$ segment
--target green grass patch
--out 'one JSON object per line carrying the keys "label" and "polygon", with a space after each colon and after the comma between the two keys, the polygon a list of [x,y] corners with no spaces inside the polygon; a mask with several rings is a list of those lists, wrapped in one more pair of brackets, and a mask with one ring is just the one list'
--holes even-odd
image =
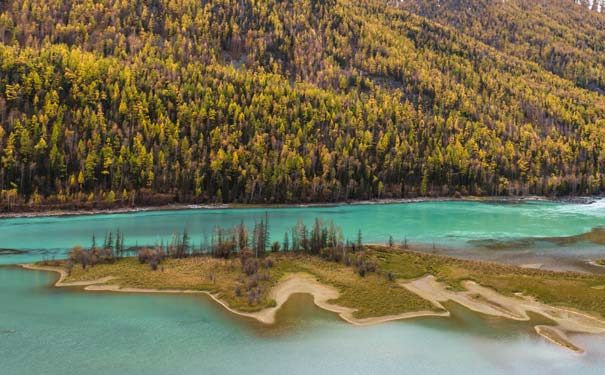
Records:
{"label": "green grass patch", "polygon": [[231,307],[241,311],[257,311],[275,304],[269,295],[271,289],[287,274],[303,272],[312,275],[320,282],[337,288],[342,295],[332,303],[356,309],[355,318],[375,317],[424,310],[435,310],[433,305],[399,285],[387,276],[400,280],[409,280],[432,274],[455,290],[463,289],[461,281],[472,280],[506,295],[521,292],[547,304],[570,307],[605,316],[605,276],[600,275],[527,269],[513,266],[477,261],[455,259],[450,257],[370,245],[361,253],[353,254],[377,265],[377,272],[368,272],[365,277],[360,276],[353,265],[326,261],[318,257],[300,253],[275,253],[270,255],[274,265],[270,268],[260,267],[257,275],[249,276],[243,273],[239,259],[218,259],[206,256],[164,260],[157,271],[152,271],[148,264],[140,264],[136,258],[123,258],[112,264],[99,264],[85,270],[76,264],[66,282],[88,281],[110,276],[115,277],[107,284],[117,284],[123,287],[165,289],[185,289],[207,291],[216,294]]}

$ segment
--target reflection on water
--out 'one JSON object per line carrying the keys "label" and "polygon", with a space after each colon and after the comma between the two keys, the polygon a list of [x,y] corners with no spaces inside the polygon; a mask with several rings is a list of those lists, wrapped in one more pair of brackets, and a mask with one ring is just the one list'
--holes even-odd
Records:
{"label": "reflection on water", "polygon": [[[57,275],[0,266],[0,366],[2,375],[85,373],[89,375],[124,374],[157,375],[232,374],[421,374],[436,373],[459,374],[602,374],[605,367],[605,336],[579,336],[572,339],[588,351],[585,355],[578,355],[549,343],[534,332],[533,324],[548,324],[542,316],[532,316],[532,322],[519,322],[476,314],[454,303],[446,304],[452,312],[452,318],[421,318],[366,327],[353,327],[339,319],[337,315],[317,308],[309,295],[294,295],[278,313],[278,323],[270,327],[226,312],[224,308],[202,296],[93,293],[49,287]],[[281,241],[284,231],[300,219],[310,225],[317,216],[341,226],[346,237],[353,239],[361,228],[366,242],[386,242],[390,234],[428,251],[444,251],[457,256],[563,269],[582,269],[590,258],[603,257],[605,230],[597,228],[605,225],[605,199],[590,205],[532,202],[516,204],[465,202],[432,202],[407,204],[267,209],[206,210],[78,217],[0,220],[1,247],[32,250],[25,254],[7,254],[0,257],[0,263],[11,264],[64,255],[66,249],[77,243],[88,245],[93,231],[99,239],[108,230],[119,229],[126,234],[127,246],[150,243],[168,238],[186,225],[196,243],[216,225],[226,227],[239,224],[242,219],[249,226],[269,212],[272,236]]]}
{"label": "reflection on water", "polygon": [[[474,312],[455,302],[450,301],[442,304],[451,313],[451,317],[422,317],[394,322],[387,324],[410,324],[419,325],[431,330],[446,331],[467,335],[473,335],[492,340],[509,339],[529,335],[541,339],[534,331],[534,325],[556,325],[555,322],[539,314],[528,312],[531,321],[518,321]],[[277,313],[275,325],[266,325],[252,319],[244,318],[232,315],[233,319],[259,337],[271,337],[294,334],[311,326],[316,326],[322,322],[329,324],[339,323],[347,326],[351,326],[339,318],[337,314],[317,307],[313,302],[313,297],[308,294],[293,294]]]}
{"label": "reflection on water", "polygon": [[539,314],[527,312],[531,319],[528,321],[518,321],[495,316],[480,314],[466,308],[455,302],[450,301],[443,304],[452,315],[448,318],[427,318],[419,319],[419,323],[427,327],[435,329],[454,331],[466,334],[476,335],[488,339],[512,339],[516,337],[530,335],[539,338],[534,329],[534,325],[555,325],[555,322]]}
{"label": "reflection on water", "polygon": [[1,328],[17,333],[0,336],[0,361],[3,375],[84,373],[88,375],[125,374],[157,375],[164,374],[190,375],[203,374],[344,374],[426,374],[431,373],[464,374],[602,374],[605,358],[591,353],[604,353],[605,341],[602,337],[581,337],[577,339],[587,350],[587,355],[577,355],[549,343],[534,334],[527,324],[480,316],[459,306],[448,305],[454,313],[452,318],[423,318],[366,327],[354,327],[338,319],[336,315],[316,308],[308,295],[295,295],[278,314],[279,324],[269,328],[226,312],[222,307],[198,296],[176,295],[150,295],[80,292],[49,287],[55,278],[54,274],[0,267],[0,301],[11,301],[0,309]]}
{"label": "reflection on water", "polygon": [[241,321],[254,334],[260,337],[269,338],[295,334],[300,331],[314,327],[317,328],[322,325],[347,324],[338,317],[335,313],[329,312],[318,307],[314,304],[312,295],[296,293],[292,295],[281,308],[277,311],[276,318],[276,323],[272,325],[265,325],[255,320],[238,317],[237,319]]}

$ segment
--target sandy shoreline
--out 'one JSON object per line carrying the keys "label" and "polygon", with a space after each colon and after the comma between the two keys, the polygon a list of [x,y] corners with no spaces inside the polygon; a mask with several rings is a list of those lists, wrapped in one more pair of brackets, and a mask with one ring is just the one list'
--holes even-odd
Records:
{"label": "sandy shoreline", "polygon": [[316,203],[268,204],[239,204],[235,203],[223,204],[174,204],[154,206],[129,207],[108,209],[76,210],[65,210],[61,209],[36,212],[0,212],[0,219],[7,218],[24,218],[47,217],[78,216],[98,215],[107,214],[123,214],[145,212],[168,211],[196,210],[262,208],[270,209],[281,208],[331,207],[357,205],[373,205],[407,203],[459,201],[514,202],[539,201],[552,201],[569,202],[590,203],[603,197],[580,197],[556,198],[540,196],[510,197],[484,196],[486,197],[468,196],[460,198],[450,197],[433,197],[382,199],[349,201]]}
{"label": "sandy shoreline", "polygon": [[597,263],[596,261],[588,261],[589,265],[597,267],[605,268],[605,265]]}
{"label": "sandy shoreline", "polygon": [[97,280],[74,282],[64,282],[68,274],[62,269],[54,267],[39,266],[31,264],[20,264],[25,269],[51,272],[55,272],[60,275],[58,280],[54,283],[54,287],[83,287],[87,291],[104,291],[130,293],[202,294],[207,295],[227,310],[237,315],[254,319],[265,324],[274,324],[277,311],[281,308],[291,295],[300,293],[313,295],[314,304],[325,310],[336,313],[344,320],[352,325],[361,326],[377,324],[397,320],[429,316],[450,316],[449,312],[420,311],[416,312],[410,312],[394,315],[358,319],[353,316],[355,309],[329,303],[328,301],[339,297],[340,293],[335,288],[317,282],[310,274],[291,274],[283,278],[270,292],[270,297],[276,301],[276,305],[257,312],[244,312],[233,309],[217,295],[207,291],[195,290],[167,289],[134,288],[122,287],[118,285],[106,284],[113,277],[105,277]]}
{"label": "sandy shoreline", "polygon": [[541,325],[536,325],[534,328],[536,332],[547,340],[557,345],[559,345],[577,353],[584,353],[584,350],[571,342],[571,341],[564,332],[556,327]]}
{"label": "sandy shoreline", "polygon": [[595,334],[605,334],[605,321],[585,313],[571,309],[547,305],[524,295],[506,296],[471,281],[463,282],[464,291],[454,291],[431,275],[410,281],[398,281],[399,285],[432,303],[439,311],[418,311],[386,316],[359,319],[354,317],[355,309],[330,303],[330,301],[338,298],[340,294],[336,288],[317,282],[312,275],[298,273],[287,275],[270,291],[270,297],[276,302],[274,307],[266,308],[257,312],[244,312],[233,309],[217,294],[198,290],[130,288],[107,283],[113,279],[111,276],[89,281],[65,282],[67,274],[63,269],[29,264],[21,264],[24,269],[55,272],[60,275],[54,287],[83,287],[87,291],[103,291],[131,293],[205,294],[232,313],[241,316],[254,319],[264,324],[274,324],[277,312],[293,294],[310,294],[313,298],[314,304],[323,309],[337,314],[341,319],[355,326],[363,326],[383,323],[391,321],[423,317],[448,317],[451,313],[441,304],[448,301],[455,302],[477,313],[520,321],[527,321],[531,319],[527,312],[535,313],[553,321],[556,325],[538,325],[534,327],[536,333],[553,343],[577,353],[583,353],[583,349],[573,343],[568,337],[568,333]]}
{"label": "sandy shoreline", "polygon": [[535,313],[555,322],[557,326],[538,325],[534,327],[536,332],[548,340],[561,346],[579,353],[584,351],[573,343],[567,336],[568,333],[596,334],[605,334],[605,321],[585,313],[568,308],[550,306],[537,301],[530,297],[519,294],[513,297],[503,295],[489,288],[484,287],[472,281],[463,282],[464,291],[452,291],[446,284],[440,283],[432,274],[416,280],[400,283],[400,285],[428,300],[438,307],[443,307],[442,302],[453,301],[471,310],[482,314],[506,318],[512,320],[527,321],[531,319],[527,312]]}

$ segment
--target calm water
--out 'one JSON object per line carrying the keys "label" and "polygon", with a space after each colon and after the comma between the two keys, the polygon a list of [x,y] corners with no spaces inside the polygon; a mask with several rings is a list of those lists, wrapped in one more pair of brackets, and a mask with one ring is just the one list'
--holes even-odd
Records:
{"label": "calm water", "polygon": [[142,374],[418,374],[438,373],[457,374],[602,374],[605,367],[605,337],[587,337],[580,340],[590,350],[587,355],[577,355],[550,344],[530,333],[529,329],[516,329],[511,323],[495,320],[489,321],[463,313],[452,319],[425,319],[421,321],[398,322],[363,328],[349,326],[329,314],[310,307],[310,298],[289,303],[287,315],[279,318],[291,321],[287,329],[280,330],[276,328],[263,332],[255,325],[232,317],[207,300],[189,296],[125,295],[102,293],[86,293],[47,288],[54,276],[48,274],[0,267],[0,299],[5,302],[0,310],[0,361],[2,374]]}
{"label": "calm water", "polygon": [[[227,314],[216,305],[199,296],[137,295],[80,292],[76,290],[51,288],[55,275],[0,266],[0,374],[180,374],[418,374],[437,373],[460,374],[602,374],[605,370],[605,336],[584,336],[575,338],[588,352],[584,355],[576,355],[549,343],[532,333],[530,325],[482,317],[457,307],[453,319],[422,319],[361,328],[348,326],[332,314],[313,308],[307,295],[294,297],[280,313],[278,326],[270,328]],[[272,235],[281,240],[284,230],[300,219],[310,224],[316,216],[333,221],[342,227],[347,236],[354,239],[358,228],[362,228],[365,241],[386,241],[388,235],[403,236],[414,242],[446,244],[463,252],[477,239],[509,239],[580,234],[605,224],[605,201],[589,205],[556,204],[552,203],[498,204],[454,202],[312,208],[269,209]],[[59,255],[75,243],[89,244],[92,231],[101,238],[106,230],[118,227],[125,233],[129,244],[155,242],[169,237],[186,225],[197,241],[215,225],[230,226],[243,220],[250,225],[263,216],[265,209],[257,210],[219,210],[164,212],[60,218],[0,220],[0,247],[34,250],[26,255],[3,255],[0,260],[4,264],[35,260],[51,254]]]}
{"label": "calm water", "polygon": [[317,217],[326,221],[331,220],[342,229],[345,238],[356,241],[357,231],[361,228],[364,242],[387,242],[390,234],[397,242],[406,238],[410,242],[462,248],[470,246],[469,241],[485,239],[512,239],[530,237],[550,237],[574,235],[587,232],[596,227],[605,225],[605,199],[589,205],[537,202],[500,204],[473,202],[432,202],[378,205],[354,205],[327,207],[258,209],[223,209],[144,212],[133,214],[119,214],[67,217],[0,219],[0,248],[8,248],[30,250],[29,254],[17,256],[0,256],[0,264],[27,262],[45,257],[60,256],[75,244],[90,246],[93,232],[100,244],[107,232],[119,229],[125,234],[125,245],[151,245],[162,242],[169,242],[173,234],[180,234],[186,227],[195,244],[199,245],[204,238],[209,239],[215,226],[232,227],[243,221],[250,229],[268,213],[272,239],[281,242],[285,232],[302,219],[309,227]]}

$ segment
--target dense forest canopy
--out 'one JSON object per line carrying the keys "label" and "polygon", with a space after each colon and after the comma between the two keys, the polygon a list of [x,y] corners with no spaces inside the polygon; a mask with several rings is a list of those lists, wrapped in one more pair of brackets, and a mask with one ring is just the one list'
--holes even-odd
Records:
{"label": "dense forest canopy", "polygon": [[508,1],[499,3],[495,0],[472,0],[473,7],[468,6],[469,1],[451,0],[440,0],[437,8],[432,2],[415,0],[404,0],[398,4],[402,8],[457,29],[497,49],[521,59],[535,62],[546,70],[571,81],[586,89],[605,94],[605,15],[589,12],[570,1]]}
{"label": "dense forest canopy", "polygon": [[10,0],[0,3],[0,205],[2,210],[32,207],[106,205],[182,202],[297,202],[438,195],[593,194],[605,189],[605,16],[567,0],[555,0],[542,7],[541,2],[472,0],[463,8],[460,1],[440,1],[440,12],[430,11],[422,1],[346,0]]}

